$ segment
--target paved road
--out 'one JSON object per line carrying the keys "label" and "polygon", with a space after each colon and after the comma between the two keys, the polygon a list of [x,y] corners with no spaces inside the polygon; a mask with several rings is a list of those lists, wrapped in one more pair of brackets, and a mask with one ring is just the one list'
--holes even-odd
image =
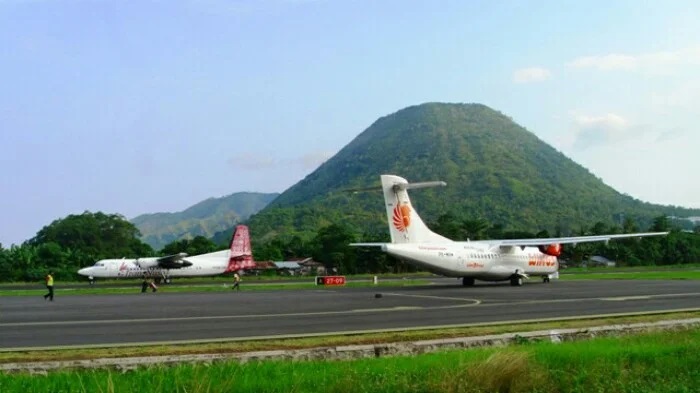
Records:
{"label": "paved road", "polygon": [[198,293],[168,293],[164,291],[153,294],[58,296],[54,302],[46,302],[40,297],[0,297],[0,349],[68,345],[100,345],[189,340],[201,340],[356,331],[467,324],[487,322],[692,308],[700,308],[700,281],[682,280],[652,280],[558,281],[548,284],[532,282],[520,287],[512,287],[506,284],[484,284],[466,289],[451,280],[436,280],[436,284],[416,287],[336,288],[307,290]]}

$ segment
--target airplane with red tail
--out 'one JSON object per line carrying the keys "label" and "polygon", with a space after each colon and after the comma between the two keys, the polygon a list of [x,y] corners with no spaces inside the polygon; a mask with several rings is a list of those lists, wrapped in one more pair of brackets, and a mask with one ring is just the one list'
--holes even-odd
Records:
{"label": "airplane with red tail", "polygon": [[407,190],[438,186],[447,186],[445,182],[440,181],[409,183],[406,179],[392,175],[380,175],[391,239],[391,243],[353,243],[352,246],[379,247],[386,253],[430,272],[444,276],[461,278],[464,286],[474,285],[475,280],[490,281],[510,281],[510,285],[517,286],[523,285],[523,280],[533,276],[540,276],[546,284],[558,276],[559,263],[557,257],[561,255],[562,245],[589,242],[607,242],[614,239],[667,235],[669,232],[656,232],[549,238],[484,240],[474,241],[454,241],[431,231],[422,220],[412,205]]}
{"label": "airplane with red tail", "polygon": [[188,277],[211,276],[255,268],[256,264],[253,259],[248,227],[244,225],[238,225],[235,229],[231,240],[229,249],[199,255],[189,256],[185,253],[176,254],[160,257],[149,257],[130,259],[105,259],[97,261],[94,265],[79,270],[78,274],[88,277],[92,283],[95,278],[155,277],[169,283],[172,277]]}

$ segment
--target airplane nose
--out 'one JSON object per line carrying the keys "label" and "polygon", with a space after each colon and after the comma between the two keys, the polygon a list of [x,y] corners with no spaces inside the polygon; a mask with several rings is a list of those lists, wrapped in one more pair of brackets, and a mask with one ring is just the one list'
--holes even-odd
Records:
{"label": "airplane nose", "polygon": [[85,276],[89,276],[90,274],[89,275],[90,268],[83,268],[78,271],[78,274]]}

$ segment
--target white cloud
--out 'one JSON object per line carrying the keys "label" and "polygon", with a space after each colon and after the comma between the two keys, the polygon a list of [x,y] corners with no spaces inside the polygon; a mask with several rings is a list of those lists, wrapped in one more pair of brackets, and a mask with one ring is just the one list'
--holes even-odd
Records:
{"label": "white cloud", "polygon": [[566,64],[568,67],[581,69],[590,68],[602,71],[621,70],[631,71],[634,70],[650,70],[661,71],[673,66],[684,65],[700,65],[700,47],[690,47],[677,50],[650,52],[638,54],[629,54],[615,53],[603,55],[596,55],[579,57]]}
{"label": "white cloud", "polygon": [[596,116],[585,115],[572,113],[572,117],[574,129],[574,135],[573,144],[574,148],[583,149],[622,141],[636,137],[642,133],[640,128],[632,125],[630,121],[622,116],[614,113],[609,113]]}
{"label": "white cloud", "polygon": [[540,82],[549,79],[551,75],[551,73],[548,69],[540,67],[528,67],[530,68],[525,68],[514,71],[512,78],[515,83],[525,83]]}
{"label": "white cloud", "polygon": [[613,113],[609,113],[604,115],[598,116],[574,115],[574,122],[583,129],[595,129],[597,128],[607,130],[613,132],[618,132],[629,127],[629,121],[621,116]]}

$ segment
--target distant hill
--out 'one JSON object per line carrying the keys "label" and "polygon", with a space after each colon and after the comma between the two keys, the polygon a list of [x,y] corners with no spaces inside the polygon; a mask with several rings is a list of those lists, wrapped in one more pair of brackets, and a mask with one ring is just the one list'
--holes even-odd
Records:
{"label": "distant hill", "polygon": [[[445,213],[471,218],[482,218],[511,230],[524,230],[534,232],[545,229],[566,234],[597,222],[616,223],[620,217],[631,217],[644,227],[657,215],[699,216],[700,210],[650,204],[616,191],[587,170],[499,112],[481,104],[458,104],[429,103],[406,108],[379,119],[315,171],[283,193],[249,221],[252,236],[262,241],[283,234],[311,235],[318,227],[334,222],[347,222],[364,231],[386,231],[382,195],[378,192],[352,194],[342,190],[374,186],[379,187],[379,174],[395,174],[414,181],[445,180],[449,186],[443,188],[418,190],[411,193],[414,205],[428,223]],[[228,230],[213,239],[221,242]]]}
{"label": "distant hill", "polygon": [[[175,240],[194,237],[200,235],[207,237],[211,237],[219,231],[227,230],[256,213],[266,206],[280,194],[274,193],[263,193],[241,192],[218,198],[210,198],[194,205],[181,212],[171,213],[162,213],[146,214],[135,217],[131,221],[141,232],[143,241],[158,250],[167,244]],[[229,231],[228,238],[232,235]]]}

